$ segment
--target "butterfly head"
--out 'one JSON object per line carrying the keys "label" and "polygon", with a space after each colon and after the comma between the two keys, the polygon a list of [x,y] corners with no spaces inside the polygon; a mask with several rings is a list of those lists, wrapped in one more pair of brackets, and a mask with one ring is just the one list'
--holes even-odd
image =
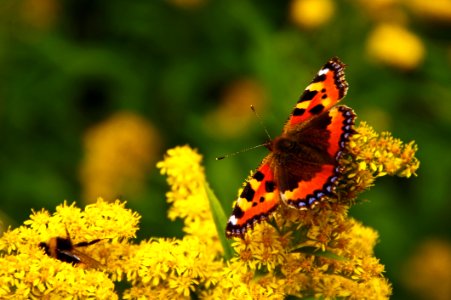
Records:
{"label": "butterfly head", "polygon": [[291,139],[284,136],[280,136],[276,138],[271,142],[271,149],[269,149],[273,152],[280,153],[289,153],[295,150],[296,150],[296,142]]}

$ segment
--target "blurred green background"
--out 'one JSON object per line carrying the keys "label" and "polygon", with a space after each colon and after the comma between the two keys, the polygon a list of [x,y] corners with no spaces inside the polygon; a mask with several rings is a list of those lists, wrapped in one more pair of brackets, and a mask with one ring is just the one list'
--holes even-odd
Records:
{"label": "blurred green background", "polygon": [[356,110],[359,120],[365,120],[379,131],[388,130],[405,142],[414,140],[418,143],[421,165],[416,178],[404,179],[385,177],[376,181],[376,186],[360,196],[367,200],[353,207],[351,215],[379,231],[380,240],[375,253],[386,266],[386,273],[394,287],[393,299],[451,299],[451,154],[451,0],[429,1],[403,0],[350,1],[318,0],[268,1],[234,0],[111,1],[93,0],[1,0],[0,5],[0,186],[0,229],[18,226],[30,215],[31,209],[47,208],[51,211],[65,199],[82,206],[102,196],[110,200],[118,198],[128,201],[128,206],[143,215],[139,239],[154,236],[181,236],[181,223],[167,221],[165,196],[168,186],[154,165],[168,148],[187,143],[203,154],[208,181],[229,211],[239,188],[251,169],[255,168],[266,153],[265,149],[253,150],[222,161],[215,161],[215,157],[264,142],[266,137],[248,105],[255,106],[272,136],[279,133],[296,100],[321,66],[332,56],[339,56],[347,65],[346,74],[350,89],[344,103]]}

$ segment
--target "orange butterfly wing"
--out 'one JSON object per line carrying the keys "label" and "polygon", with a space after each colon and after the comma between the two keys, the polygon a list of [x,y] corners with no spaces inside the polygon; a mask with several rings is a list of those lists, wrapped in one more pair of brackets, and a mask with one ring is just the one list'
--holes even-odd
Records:
{"label": "orange butterfly wing", "polygon": [[297,124],[304,122],[319,114],[328,110],[338,102],[346,95],[348,88],[348,84],[345,80],[344,71],[345,66],[338,58],[334,57],[327,62],[320,70],[312,81],[307,87],[299,99],[283,131],[287,132]]}
{"label": "orange butterfly wing", "polygon": [[344,64],[337,58],[331,58],[320,70],[301,96],[294,109],[280,136],[271,141],[268,147],[271,152],[264,160],[253,176],[249,178],[236,203],[226,227],[226,237],[241,236],[256,223],[265,219],[278,207],[281,198],[285,203],[300,209],[306,209],[312,207],[322,198],[333,194],[340,170],[338,161],[341,156],[347,141],[354,132],[353,127],[355,116],[352,110],[345,106],[335,106],[347,93],[348,85],[344,77]]}
{"label": "orange butterfly wing", "polygon": [[279,192],[274,181],[273,171],[271,169],[269,164],[264,161],[254,174],[247,180],[247,182],[235,204],[234,209],[226,227],[226,233],[227,237],[238,236],[242,236],[248,228],[250,228],[256,222],[258,222],[264,219],[276,208],[279,203]]}
{"label": "orange butterfly wing", "polygon": [[325,196],[333,196],[340,172],[339,160],[343,153],[346,143],[354,132],[353,128],[355,116],[354,112],[349,108],[345,106],[335,106],[312,120],[303,127],[299,133],[287,135],[292,139],[300,146],[301,151],[286,151],[282,154],[278,164],[274,165],[276,181],[280,190],[282,200],[289,205],[293,206],[300,209],[306,209],[312,207]]}

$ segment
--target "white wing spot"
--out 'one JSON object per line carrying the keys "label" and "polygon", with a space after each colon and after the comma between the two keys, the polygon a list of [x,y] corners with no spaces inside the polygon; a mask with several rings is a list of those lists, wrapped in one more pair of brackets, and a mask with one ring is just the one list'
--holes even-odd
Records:
{"label": "white wing spot", "polygon": [[236,225],[237,224],[237,220],[235,216],[233,214],[229,219],[229,223],[233,224],[231,225]]}
{"label": "white wing spot", "polygon": [[328,68],[324,68],[324,69],[319,70],[318,74],[319,76],[324,75],[330,71]]}

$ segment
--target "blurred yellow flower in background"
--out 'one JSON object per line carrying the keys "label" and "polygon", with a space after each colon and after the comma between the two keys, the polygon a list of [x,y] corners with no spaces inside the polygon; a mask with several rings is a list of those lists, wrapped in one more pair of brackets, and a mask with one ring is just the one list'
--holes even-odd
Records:
{"label": "blurred yellow flower in background", "polygon": [[431,239],[423,242],[408,260],[404,268],[403,277],[404,284],[414,293],[423,299],[440,300],[444,300],[451,299],[451,245],[449,241],[438,239]]}
{"label": "blurred yellow flower in background", "polygon": [[386,9],[394,6],[398,4],[399,4],[399,0],[374,0],[370,1],[362,0],[354,0],[354,1],[368,9],[373,11]]}
{"label": "blurred yellow flower in background", "polygon": [[249,108],[252,104],[253,105],[260,110],[264,110],[265,100],[265,92],[261,84],[260,84],[254,79],[243,78],[232,82],[223,93],[219,106],[206,117],[205,122],[205,128],[212,135],[229,136],[237,136],[245,133],[245,129],[249,126],[250,122],[254,120],[254,116]]}
{"label": "blurred yellow flower in background", "polygon": [[425,53],[424,45],[419,37],[405,28],[399,25],[387,23],[382,23],[377,26],[370,35],[367,41],[367,53],[375,60],[387,65],[404,70],[411,70],[416,68],[423,60]]}
{"label": "blurred yellow flower in background", "polygon": [[60,10],[60,2],[55,0],[23,0],[21,10],[22,19],[28,24],[32,26],[36,29],[44,30],[49,28],[53,26],[56,22],[59,16]]}
{"label": "blurred yellow flower in background", "polygon": [[400,4],[400,0],[374,0],[370,1],[364,0],[354,0],[359,6],[363,8],[368,15],[374,20],[379,21],[388,21],[394,23],[403,24],[407,23],[408,17],[405,11]]}
{"label": "blurred yellow flower in background", "polygon": [[404,3],[416,14],[421,17],[429,20],[433,22],[438,22],[451,23],[451,0],[436,0],[432,1],[416,0],[405,0]]}
{"label": "blurred yellow flower in background", "polygon": [[302,28],[313,29],[323,25],[327,23],[332,17],[335,11],[335,3],[331,0],[294,0],[291,2],[290,13],[290,17],[293,22],[297,25]]}
{"label": "blurred yellow flower in background", "polygon": [[130,112],[120,112],[87,131],[84,139],[85,155],[80,168],[80,174],[83,191],[83,199],[88,202],[92,202],[99,196],[107,200],[113,200],[125,194],[137,194],[143,187],[145,178],[160,149],[160,140],[156,131],[148,121]]}
{"label": "blurred yellow flower in background", "polygon": [[176,6],[183,8],[196,8],[201,6],[205,4],[207,0],[168,0],[169,3],[171,3]]}

